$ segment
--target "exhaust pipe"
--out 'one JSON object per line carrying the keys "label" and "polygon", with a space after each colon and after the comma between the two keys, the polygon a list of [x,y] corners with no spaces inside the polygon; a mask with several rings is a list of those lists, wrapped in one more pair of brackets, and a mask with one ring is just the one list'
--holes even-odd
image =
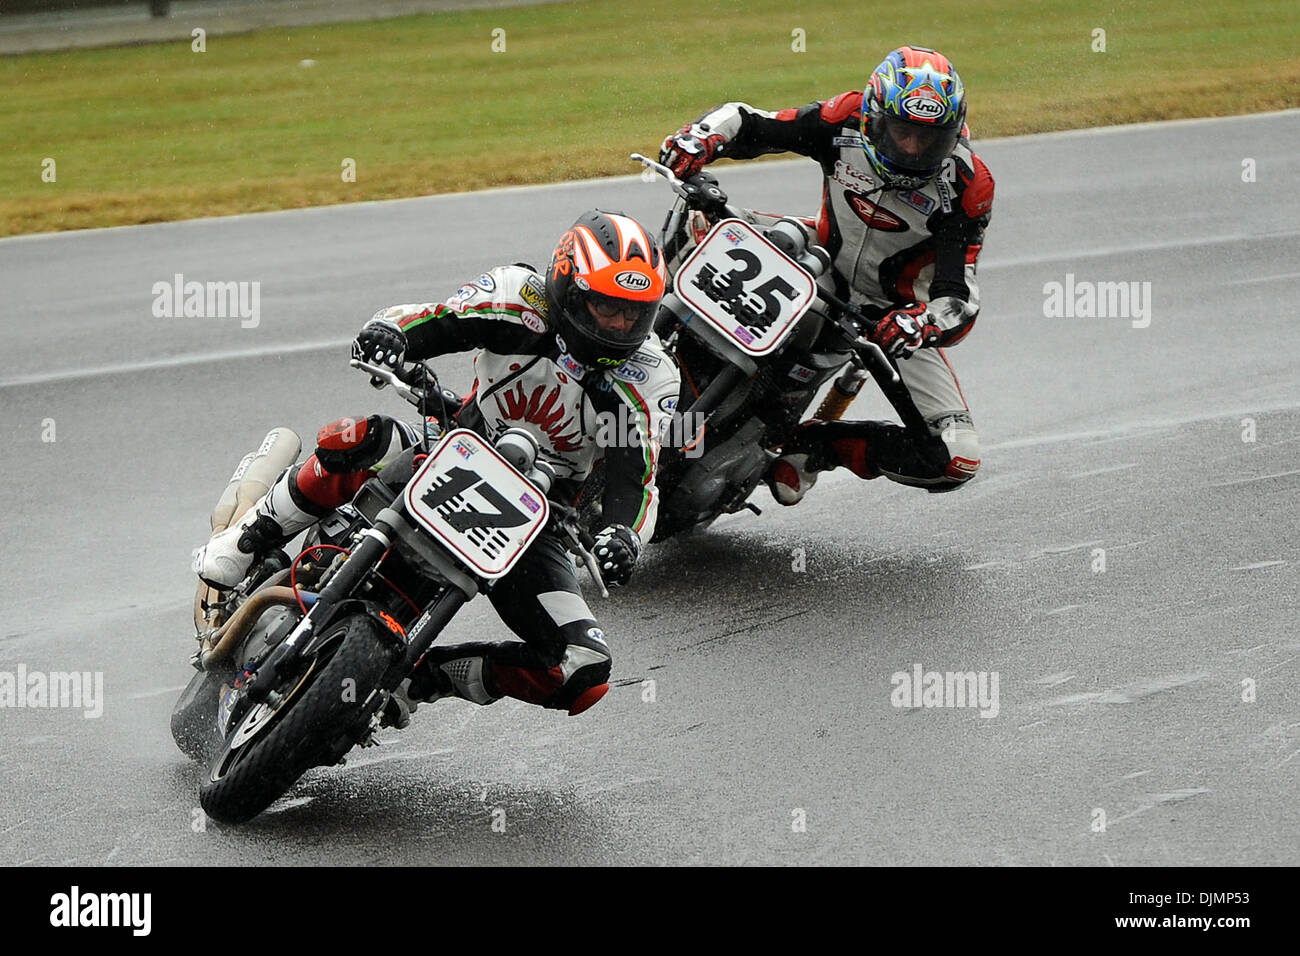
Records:
{"label": "exhaust pipe", "polygon": [[264,611],[275,606],[298,607],[298,600],[292,588],[279,585],[265,587],[256,592],[232,615],[230,619],[210,635],[204,643],[212,646],[200,652],[201,669],[208,670],[210,666],[227,658],[248,633]]}

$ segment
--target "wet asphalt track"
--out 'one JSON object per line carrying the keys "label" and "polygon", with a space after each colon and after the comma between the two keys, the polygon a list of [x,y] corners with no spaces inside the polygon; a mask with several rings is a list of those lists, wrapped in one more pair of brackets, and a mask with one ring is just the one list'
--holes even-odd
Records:
{"label": "wet asphalt track", "polygon": [[[376,307],[440,298],[493,263],[546,258],[556,235],[583,208],[597,204],[661,222],[668,190],[630,179],[0,241],[0,401],[5,480],[0,487],[0,671],[103,671],[105,700],[98,720],[70,710],[0,709],[0,864],[441,863],[1300,864],[1300,653],[1296,495],[1300,488],[1300,226],[1300,112],[989,142],[978,147],[998,181],[993,221],[981,267],[985,309],[974,334],[951,353],[985,444],[981,474],[962,491],[944,497],[835,472],[796,510],[754,496],[764,515],[730,517],[699,537],[651,549],[632,586],[597,608],[615,649],[615,691],[577,720],[506,700],[486,710],[456,700],[421,710],[413,726],[339,768],[312,772],[271,812],[242,829],[193,828],[198,772],[171,744],[166,716],[190,669],[190,549],[204,539],[208,512],[235,461],[275,423],[309,434],[338,415],[407,407],[346,368],[346,341]],[[180,272],[189,280],[261,281],[261,320],[153,318],[151,286]],[[1043,285],[1077,280],[1152,283],[1149,328],[1123,318],[1045,319]],[[997,672],[998,712],[891,706],[891,675],[927,670]],[[734,200],[767,209],[810,210],[818,194],[817,169],[808,162],[721,169]],[[487,603],[470,607],[453,625],[462,638],[500,633]],[[468,384],[466,358],[440,361],[451,385]],[[852,414],[869,418],[886,406],[864,396]],[[1242,159],[1256,160],[1257,182],[1242,182]]]}

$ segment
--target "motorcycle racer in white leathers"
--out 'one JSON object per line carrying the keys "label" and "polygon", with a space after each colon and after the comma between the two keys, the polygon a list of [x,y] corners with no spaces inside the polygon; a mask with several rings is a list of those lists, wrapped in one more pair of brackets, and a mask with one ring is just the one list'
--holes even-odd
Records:
{"label": "motorcycle racer in white leathers", "polygon": [[958,488],[975,475],[980,463],[979,443],[969,409],[942,347],[955,345],[970,332],[980,309],[976,265],[991,210],[994,182],[986,166],[970,147],[964,86],[949,59],[930,49],[907,46],[892,51],[870,76],[865,92],[852,91],[799,108],[768,112],[738,101],[721,105],[663,140],[659,160],[685,178],[717,158],[743,159],[789,150],[817,160],[824,174],[822,203],[816,223],[818,239],[832,255],[837,291],[879,324],[871,336],[894,362],[915,407],[912,428],[888,422],[810,421],[801,426],[768,473],[768,484],[779,503],[794,504],[803,498],[819,471],[844,465],[863,478],[885,477],[938,492]]}
{"label": "motorcycle racer in white leathers", "polygon": [[[679,392],[679,372],[651,329],[667,276],[660,246],[634,219],[618,214],[590,210],[562,235],[544,276],[522,263],[497,267],[459,288],[445,303],[398,305],[380,311],[364,325],[352,347],[356,357],[383,366],[477,348],[474,387],[457,412],[458,423],[494,440],[511,427],[529,430],[556,474],[551,500],[574,504],[595,464],[604,459],[603,522],[593,551],[608,585],[625,584],[654,529],[659,503],[655,479],[660,442]],[[612,658],[608,643],[582,596],[562,539],[548,528],[488,594],[501,619],[523,642],[479,642],[431,648],[384,717],[401,727],[416,703],[454,695],[486,705],[505,695],[576,715],[597,702],[607,690]],[[353,496],[363,483],[418,439],[414,427],[386,415],[342,419],[320,430],[314,455],[285,473],[236,526],[215,536],[196,558],[196,571],[211,585],[228,587],[243,579],[255,556],[278,546]]]}

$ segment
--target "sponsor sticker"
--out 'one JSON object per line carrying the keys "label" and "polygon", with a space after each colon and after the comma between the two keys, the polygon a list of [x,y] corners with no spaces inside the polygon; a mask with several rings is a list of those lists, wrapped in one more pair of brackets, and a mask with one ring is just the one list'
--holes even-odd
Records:
{"label": "sponsor sticker", "polygon": [[739,339],[747,344],[753,344],[755,337],[744,325],[737,325],[732,333]]}
{"label": "sponsor sticker", "polygon": [[576,377],[581,377],[587,371],[586,366],[578,362],[566,353],[560,355],[556,360],[558,365],[567,372]]}
{"label": "sponsor sticker", "polygon": [[898,198],[910,206],[916,209],[926,216],[935,208],[936,200],[918,191],[907,191],[898,193]]}
{"label": "sponsor sticker", "polygon": [[641,273],[633,271],[624,271],[615,275],[614,280],[615,284],[630,291],[640,292],[650,288],[651,282],[649,277]]}
{"label": "sponsor sticker", "polygon": [[734,245],[738,245],[743,242],[743,237],[738,234],[735,230],[729,228],[723,231],[722,236]]}
{"label": "sponsor sticker", "polygon": [[544,292],[536,289],[530,280],[523,285],[520,289],[520,294],[524,301],[531,306],[541,315],[545,316],[548,312],[548,304]]}
{"label": "sponsor sticker", "polygon": [[532,513],[536,514],[540,510],[541,506],[540,502],[530,494],[526,492],[520,497],[520,503]]}
{"label": "sponsor sticker", "polygon": [[612,370],[611,374],[618,379],[636,384],[641,384],[648,380],[648,372],[644,369],[630,363],[626,363]]}
{"label": "sponsor sticker", "polygon": [[880,208],[859,194],[846,191],[845,198],[851,207],[864,222],[873,227],[885,231],[899,232],[908,230],[907,224],[896,216]]}
{"label": "sponsor sticker", "polygon": [[486,291],[490,292],[494,291],[496,287],[495,282],[490,275],[485,273],[479,276],[475,281],[475,285]]}
{"label": "sponsor sticker", "polygon": [[657,367],[661,362],[659,357],[651,353],[642,350],[638,350],[632,354],[631,360],[648,367]]}
{"label": "sponsor sticker", "polygon": [[678,398],[670,396],[661,399],[657,405],[663,411],[671,414],[678,406]]}
{"label": "sponsor sticker", "polygon": [[460,287],[447,301],[449,305],[455,307],[463,304],[479,292],[476,286],[467,284]]}
{"label": "sponsor sticker", "polygon": [[854,135],[845,135],[833,137],[832,141],[832,145],[836,147],[861,146],[862,140],[860,135],[856,134]]}
{"label": "sponsor sticker", "polygon": [[945,107],[935,91],[928,88],[924,88],[915,94],[904,99],[902,105],[905,112],[919,119],[928,120],[935,120],[944,113]]}
{"label": "sponsor sticker", "polygon": [[462,439],[458,439],[452,444],[452,448],[463,458],[467,460],[473,456],[476,450],[469,445]]}
{"label": "sponsor sticker", "polygon": [[815,371],[800,365],[795,364],[788,373],[791,378],[804,383],[812,380],[815,376]]}
{"label": "sponsor sticker", "polygon": [[522,324],[531,330],[538,333],[542,333],[546,331],[546,324],[542,317],[535,312],[530,310],[523,310],[520,316]]}
{"label": "sponsor sticker", "polygon": [[951,193],[946,181],[941,176],[936,182],[940,197],[943,213],[952,213]]}

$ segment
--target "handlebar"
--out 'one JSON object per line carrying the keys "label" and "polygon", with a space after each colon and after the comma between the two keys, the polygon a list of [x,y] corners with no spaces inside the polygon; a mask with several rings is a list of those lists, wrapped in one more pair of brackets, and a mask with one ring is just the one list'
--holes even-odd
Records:
{"label": "handlebar", "polygon": [[706,183],[702,185],[678,178],[671,169],[638,153],[632,153],[629,158],[642,164],[667,180],[674,192],[690,206],[718,213],[724,218],[744,218],[742,211],[728,204],[726,194],[717,186],[716,181]]}

